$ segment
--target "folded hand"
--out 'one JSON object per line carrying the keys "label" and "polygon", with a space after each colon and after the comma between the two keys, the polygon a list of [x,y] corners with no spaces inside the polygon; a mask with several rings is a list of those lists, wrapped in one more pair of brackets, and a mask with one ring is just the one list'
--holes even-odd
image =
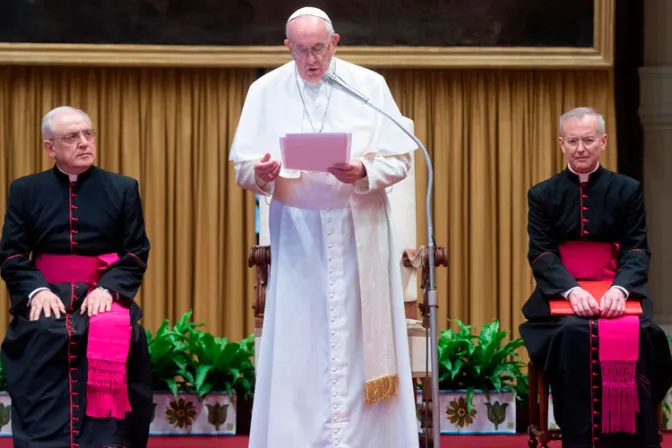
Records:
{"label": "folded hand", "polygon": [[622,316],[625,311],[626,298],[624,292],[616,288],[610,288],[601,299],[601,316],[607,318],[616,318]]}
{"label": "folded hand", "polygon": [[596,299],[588,292],[581,288],[576,288],[569,294],[568,298],[574,311],[577,316],[586,317],[598,316],[600,313],[600,308]]}

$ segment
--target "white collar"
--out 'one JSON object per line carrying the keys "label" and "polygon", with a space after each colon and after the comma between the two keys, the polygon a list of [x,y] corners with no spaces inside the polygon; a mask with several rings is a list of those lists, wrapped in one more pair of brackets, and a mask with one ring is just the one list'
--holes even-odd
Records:
{"label": "white collar", "polygon": [[601,166],[599,162],[598,162],[596,166],[591,172],[587,173],[578,173],[573,170],[570,164],[567,165],[568,168],[570,172],[571,172],[579,177],[580,182],[587,182],[591,174],[595,173],[600,167]]}
{"label": "white collar", "polygon": [[67,173],[64,171],[57,165],[58,170],[62,172],[64,174],[68,176],[70,181],[72,182],[76,182],[78,178],[78,175],[76,174],[71,174]]}

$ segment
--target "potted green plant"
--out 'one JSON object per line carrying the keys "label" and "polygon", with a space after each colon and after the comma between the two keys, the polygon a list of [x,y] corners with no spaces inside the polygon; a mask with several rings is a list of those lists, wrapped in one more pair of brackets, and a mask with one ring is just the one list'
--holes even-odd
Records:
{"label": "potted green plant", "polygon": [[157,330],[156,335],[152,335],[151,331],[145,330],[150,357],[150,367],[154,392],[171,392],[176,399],[178,392],[184,388],[184,380],[182,374],[190,362],[191,355],[188,351],[189,347],[187,336],[199,326],[191,321],[192,312],[190,311],[182,316],[172,328],[169,321],[165,319]]}
{"label": "potted green plant", "polygon": [[[672,391],[669,391],[665,398],[661,404],[661,410],[662,414],[663,426],[664,430],[668,430],[672,429],[671,424],[671,413],[672,395]],[[672,344],[672,336],[668,333],[667,336],[668,343]]]}
{"label": "potted green plant", "polygon": [[520,359],[519,350],[523,345],[522,339],[518,338],[505,342],[509,332],[500,330],[500,322],[496,319],[482,328],[478,335],[472,331],[472,327],[456,319],[457,330],[450,329],[442,331],[438,344],[439,366],[440,409],[442,409],[441,432],[445,434],[460,433],[515,433],[516,395],[519,388],[517,384],[524,376],[521,369],[524,365]]}
{"label": "potted green plant", "polygon": [[[193,375],[186,374],[188,381],[193,380],[193,387],[199,398],[220,396],[223,401],[229,396],[232,404],[228,409],[235,410],[235,424],[236,434],[248,433],[254,385],[255,381],[254,350],[255,339],[253,334],[238,342],[230,341],[226,338],[218,338],[204,332],[194,332],[190,338],[190,350],[194,356],[191,371]],[[219,413],[217,418],[221,419],[226,417],[227,412],[226,403],[212,407],[209,412]]]}
{"label": "potted green plant", "polygon": [[11,436],[12,433],[11,428],[11,399],[7,391],[7,385],[2,366],[1,357],[0,360],[0,437],[4,437]]}
{"label": "potted green plant", "polygon": [[[236,435],[236,404],[239,394],[246,398],[251,393],[254,380],[254,367],[251,361],[255,355],[253,335],[240,342],[229,342],[227,338],[220,338],[200,329],[204,325],[192,322],[192,312],[186,312],[172,329],[165,321],[158,331],[150,346],[154,378],[158,385],[164,384],[168,387],[157,391],[154,396],[155,414],[150,431],[151,435]],[[172,363],[163,357],[174,359]]]}

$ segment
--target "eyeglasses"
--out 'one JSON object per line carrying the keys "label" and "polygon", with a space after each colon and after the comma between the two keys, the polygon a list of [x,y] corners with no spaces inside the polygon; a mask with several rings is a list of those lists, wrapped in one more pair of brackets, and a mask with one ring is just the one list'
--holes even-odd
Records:
{"label": "eyeglasses", "polygon": [[584,148],[589,148],[593,146],[599,140],[595,137],[586,137],[582,139],[574,138],[565,139],[564,141],[565,145],[571,148],[575,148],[578,147],[580,142],[582,143]]}
{"label": "eyeglasses", "polygon": [[319,57],[324,56],[331,46],[331,42],[328,44],[318,44],[308,49],[301,47],[294,47],[290,50],[293,55],[298,58],[306,58],[309,54],[313,54],[315,57]]}
{"label": "eyeglasses", "polygon": [[56,140],[58,139],[63,141],[68,144],[72,144],[80,140],[81,136],[84,136],[85,140],[90,141],[96,136],[96,130],[92,129],[82,131],[69,133],[64,136],[54,137],[50,140]]}

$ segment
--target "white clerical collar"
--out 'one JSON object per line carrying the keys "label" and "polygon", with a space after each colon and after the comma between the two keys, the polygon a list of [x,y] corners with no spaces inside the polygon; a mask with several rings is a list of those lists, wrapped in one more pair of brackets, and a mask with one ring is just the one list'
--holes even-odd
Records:
{"label": "white clerical collar", "polygon": [[76,174],[71,174],[67,173],[64,171],[57,165],[58,170],[69,177],[70,182],[76,182],[78,178],[78,175]]}
{"label": "white clerical collar", "polygon": [[570,172],[571,172],[579,177],[580,182],[587,182],[591,174],[595,173],[600,167],[600,163],[598,162],[596,166],[591,172],[587,173],[578,173],[573,170],[570,164],[568,164],[568,168]]}

